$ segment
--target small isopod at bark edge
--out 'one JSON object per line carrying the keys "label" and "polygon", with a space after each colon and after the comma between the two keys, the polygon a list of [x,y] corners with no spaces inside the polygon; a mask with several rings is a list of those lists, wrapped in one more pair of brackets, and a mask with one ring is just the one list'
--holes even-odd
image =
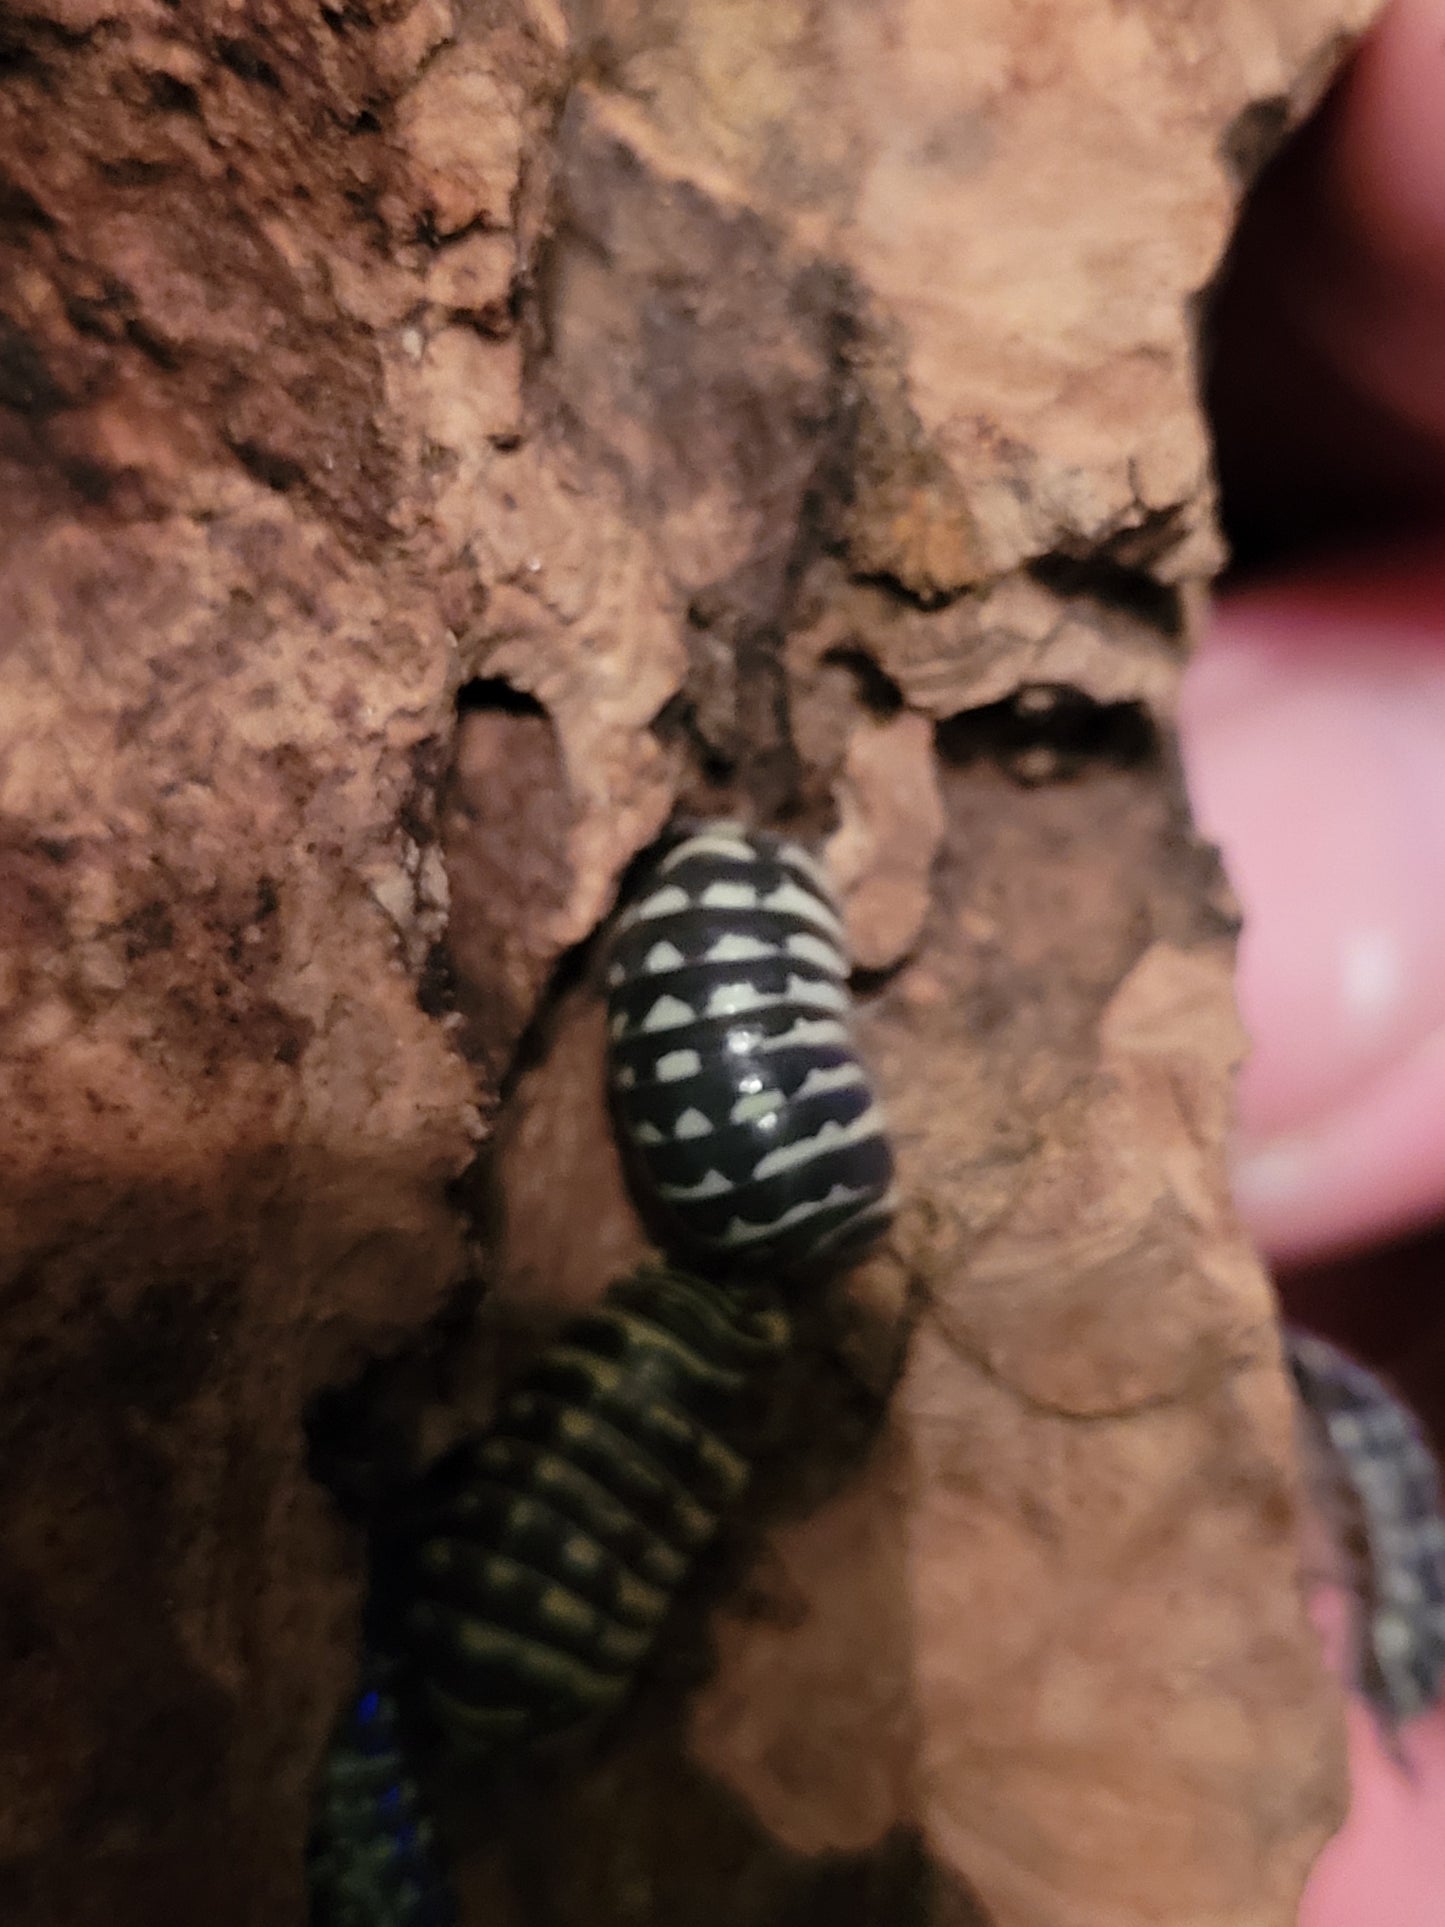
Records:
{"label": "small isopod at bark edge", "polygon": [[1319,1439],[1345,1480],[1363,1541],[1354,1640],[1355,1683],[1391,1733],[1440,1701],[1445,1689],[1445,1529],[1439,1468],[1423,1429],[1409,1409],[1374,1373],[1324,1339],[1296,1329],[1286,1332],[1286,1352],[1299,1395]]}
{"label": "small isopod at bark edge", "polygon": [[724,1289],[671,1269],[645,1267],[612,1286],[601,1303],[566,1326],[505,1398],[489,1431],[464,1441],[423,1477],[408,1503],[411,1516],[388,1555],[399,1607],[397,1633],[428,1714],[454,1749],[478,1760],[508,1763],[606,1720],[624,1701],[647,1664],[679,1590],[751,1476],[747,1437],[760,1387],[791,1341],[788,1314],[769,1291]]}
{"label": "small isopod at bark edge", "polygon": [[701,1269],[771,1266],[796,1269],[854,1257],[885,1228],[892,1205],[893,1157],[878,1102],[853,1040],[848,956],[841,915],[818,865],[796,841],[728,821],[694,827],[658,852],[618,911],[607,946],[610,1094],[637,1188],[673,1242]]}

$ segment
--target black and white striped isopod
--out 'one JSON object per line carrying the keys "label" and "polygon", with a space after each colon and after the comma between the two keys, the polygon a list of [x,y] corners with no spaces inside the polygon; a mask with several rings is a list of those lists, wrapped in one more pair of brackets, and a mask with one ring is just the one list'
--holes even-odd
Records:
{"label": "black and white striped isopod", "polygon": [[857,1252],[887,1224],[894,1164],[879,1107],[851,1036],[846,939],[837,909],[819,868],[797,843],[725,821],[691,831],[651,862],[618,913],[608,946],[609,1082],[615,1112],[640,1193],[662,1221],[665,1236],[704,1269],[741,1263],[794,1266]]}
{"label": "black and white striped isopod", "polygon": [[681,1582],[750,1477],[742,1436],[756,1399],[758,1372],[778,1359],[789,1339],[789,1320],[771,1296],[722,1290],[673,1271],[644,1269],[615,1285],[599,1307],[570,1324],[506,1397],[489,1432],[456,1448],[422,1481],[408,1544],[400,1550],[402,1633],[429,1711],[451,1743],[472,1754],[503,1759],[601,1719],[624,1699],[648,1656]]}
{"label": "black and white striped isopod", "polygon": [[395,1668],[375,1657],[364,1664],[362,1683],[339,1723],[326,1754],[307,1852],[310,1927],[453,1927],[456,1917],[454,1899],[440,1860],[438,1846],[411,1763],[397,1694]]}
{"label": "black and white striped isopod", "polygon": [[1371,1372],[1323,1339],[1297,1331],[1286,1333],[1287,1352],[1300,1397],[1347,1500],[1346,1536],[1355,1538],[1356,1589],[1359,1594],[1355,1665],[1357,1684],[1387,1727],[1394,1729],[1437,1702],[1445,1685],[1445,1535],[1438,1470],[1432,1452],[1413,1414]]}

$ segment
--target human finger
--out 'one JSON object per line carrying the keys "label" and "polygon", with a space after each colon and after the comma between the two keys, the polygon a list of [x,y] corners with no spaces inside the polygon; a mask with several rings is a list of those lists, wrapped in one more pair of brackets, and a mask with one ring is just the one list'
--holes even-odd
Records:
{"label": "human finger", "polygon": [[1414,1722],[1401,1741],[1402,1760],[1391,1753],[1367,1708],[1352,1701],[1347,1710],[1350,1751],[1351,1805],[1345,1825],[1326,1846],[1309,1879],[1297,1927],[1429,1927],[1439,1919],[1445,1887],[1445,1714],[1436,1712]]}
{"label": "human finger", "polygon": [[1244,912],[1238,994],[1252,1046],[1240,1083],[1235,1178],[1238,1204],[1267,1250],[1290,1261],[1359,1243],[1425,1220],[1445,1207],[1445,562],[1432,545],[1406,551],[1397,548],[1245,593],[1220,605],[1210,643],[1186,679],[1180,730],[1190,790],[1200,826],[1219,843]]}

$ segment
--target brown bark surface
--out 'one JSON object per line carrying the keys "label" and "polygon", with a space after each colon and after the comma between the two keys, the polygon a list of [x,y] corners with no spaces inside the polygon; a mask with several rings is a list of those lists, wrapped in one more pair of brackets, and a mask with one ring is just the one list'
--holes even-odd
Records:
{"label": "brown bark surface", "polygon": [[906,1206],[887,1249],[812,1312],[771,1466],[614,1751],[522,1808],[466,1872],[476,1922],[1281,1927],[1342,1798],[1338,1732],[1300,1601],[1290,1423],[1266,1284],[1229,1213],[1221,1150],[1234,1060],[1230,902],[1187,822],[1170,745],[1172,700],[1216,543],[1193,333],[1248,167],[1318,90],[1365,0],[353,0],[21,0],[0,12],[0,854],[3,1171],[0,1205],[0,1910],[10,1924],[299,1921],[302,1831],[319,1745],[354,1661],[361,1546],[308,1473],[303,1418],[313,1394],[412,1342],[458,1291],[478,1323],[450,1341],[451,1423],[487,1405],[497,1334],[590,1297],[641,1247],[605,1128],[596,993],[557,966],[604,916],[620,871],[675,805],[736,807],[823,839],[867,968],[866,1037],[897,1128]]}

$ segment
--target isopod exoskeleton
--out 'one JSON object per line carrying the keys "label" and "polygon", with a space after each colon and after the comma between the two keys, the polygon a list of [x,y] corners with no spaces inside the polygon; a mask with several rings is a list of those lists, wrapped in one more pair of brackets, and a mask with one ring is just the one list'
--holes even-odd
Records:
{"label": "isopod exoskeleton", "polygon": [[446,1738],[468,1753],[506,1759],[603,1718],[627,1696],[692,1565],[747,1482],[751,1468],[742,1436],[754,1407],[759,1371],[775,1362],[789,1342],[789,1321],[771,1296],[723,1290],[673,1271],[645,1269],[614,1285],[601,1304],[566,1327],[504,1399],[491,1429],[453,1449],[421,1482],[397,1557],[398,1624],[425,1703]]}
{"label": "isopod exoskeleton", "polygon": [[855,1255],[886,1226],[894,1163],[878,1102],[854,1043],[846,938],[838,910],[819,867],[798,843],[728,822],[696,828],[658,853],[619,909],[608,942],[609,1084],[613,1105],[642,1201],[658,1215],[666,1238],[702,1269],[797,1267]]}
{"label": "isopod exoskeleton", "polygon": [[1343,1486],[1349,1509],[1348,1536],[1359,1542],[1354,1579],[1359,1598],[1355,1664],[1358,1685],[1388,1727],[1397,1727],[1438,1701],[1445,1686],[1445,1521],[1442,1517],[1439,1469],[1415,1416],[1372,1372],[1323,1339],[1295,1330],[1286,1333],[1287,1353],[1300,1398]]}

